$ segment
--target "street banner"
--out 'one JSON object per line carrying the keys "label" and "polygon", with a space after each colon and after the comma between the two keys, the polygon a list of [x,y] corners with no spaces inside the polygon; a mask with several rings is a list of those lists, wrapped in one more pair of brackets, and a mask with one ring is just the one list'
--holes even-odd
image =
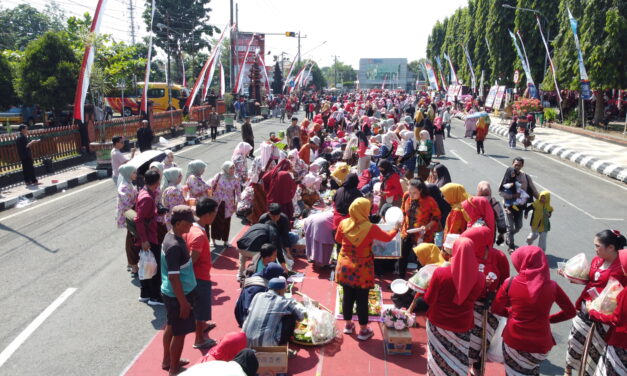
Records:
{"label": "street banner", "polygon": [[215,47],[216,51],[216,55],[212,59],[208,72],[205,77],[203,90],[201,100],[201,102],[204,102],[207,96],[209,89],[211,85],[213,76],[217,65],[220,61],[221,57],[221,45],[216,45]]}
{"label": "street banner", "polygon": [[[84,122],[84,105],[89,84],[95,51],[95,47],[90,44],[86,44],[80,72],[75,93],[74,108],[73,118],[82,122]],[[99,0],[95,11],[93,20],[90,28],[90,32],[94,37],[98,34],[100,26],[107,0]],[[153,13],[154,11],[154,0],[153,1]]]}
{"label": "street banner", "polygon": [[575,44],[578,54],[578,58],[580,75],[581,91],[581,95],[583,99],[590,99],[592,95],[590,87],[590,83],[585,67],[582,53],[579,40],[577,33],[578,22],[573,16],[569,8],[567,8],[570,23],[574,38]]}
{"label": "street banner", "polygon": [[440,58],[439,56],[435,56],[436,62],[438,67],[438,71],[442,84],[442,88],[445,90],[447,90],[448,86],[449,85],[447,85],[442,72],[443,72],[443,70]]}
{"label": "street banner", "polygon": [[224,37],[226,33],[230,31],[232,27],[227,25],[223,30],[221,35],[207,60],[203,66],[199,75],[195,82],[190,94],[186,100],[185,107],[190,108],[194,101],[200,87],[203,82],[209,68],[214,58],[218,48],[221,44]]}
{"label": "street banner", "polygon": [[451,83],[459,84],[459,81],[457,76],[452,62],[448,55],[445,52],[443,55],[445,59],[449,62],[449,64],[451,71]]}
{"label": "street banner", "polygon": [[257,57],[261,66],[261,70],[265,81],[266,91],[267,94],[270,94],[270,89],[269,80],[266,67],[265,62],[262,56],[263,55],[257,54]]}
{"label": "street banner", "polygon": [[483,98],[484,92],[484,69],[483,71],[482,69],[481,74],[479,89],[479,95],[482,99]]}
{"label": "street banner", "polygon": [[296,76],[294,80],[294,84],[289,86],[291,87],[289,91],[290,93],[293,89],[294,91],[298,86],[304,71],[306,69],[306,65],[304,65]]}
{"label": "street banner", "polygon": [[289,81],[290,83],[291,81],[290,79],[295,65],[295,63],[298,57],[298,53],[297,53],[292,61],[292,62],[288,71],[288,73],[285,78],[285,80],[283,86],[283,90],[284,92],[287,85]]}
{"label": "street banner", "polygon": [[[235,48],[235,60],[238,64],[233,68],[236,72],[234,77],[241,77],[240,89],[244,89],[249,80],[249,73],[252,66],[257,60],[255,53],[265,56],[265,34],[245,32],[239,32],[234,44]],[[242,70],[244,74],[240,74]]]}
{"label": "street banner", "polygon": [[181,55],[181,59],[182,77],[182,85],[185,89],[187,84],[186,79],[186,72],[184,62],[184,57],[182,53]]}
{"label": "street banner", "polygon": [[537,91],[534,82],[532,78],[530,69],[525,58],[522,53],[520,48],[518,44],[518,41],[516,37],[512,32],[508,30],[511,37],[513,41],[525,73],[530,96],[537,99]]}
{"label": "street banner", "polygon": [[429,78],[430,86],[435,90],[440,90],[439,86],[432,64],[428,62],[424,64],[427,72],[428,80]]}
{"label": "street banner", "polygon": [[489,108],[493,108],[496,97],[498,87],[499,86],[495,85],[491,87],[489,92],[486,98],[485,105],[485,107]]}
{"label": "street banner", "polygon": [[223,98],[225,93],[225,78],[224,69],[222,64],[220,61],[220,98]]}
{"label": "street banner", "polygon": [[255,38],[255,33],[253,33],[248,44],[246,51],[240,65],[239,64],[240,69],[238,73],[236,84],[234,89],[234,93],[240,93],[242,86],[242,81],[245,70],[246,72],[246,67],[248,63],[248,57],[250,50],[251,47]]}
{"label": "street banner", "polygon": [[302,74],[298,84],[298,87],[301,87],[306,86],[307,82],[308,81],[311,74],[311,71],[314,65],[315,64],[311,63],[306,73],[303,73],[303,76]]}
{"label": "street banner", "polygon": [[561,104],[562,100],[562,99],[560,91],[558,86],[555,67],[551,57],[549,48],[546,40],[544,36],[540,21],[540,19],[536,14],[536,18],[537,24],[539,28],[541,37],[546,50],[547,55],[550,65],[553,77],[556,92],[558,99]]}
{"label": "street banner", "polygon": [[466,57],[470,72],[471,76],[471,87],[473,91],[473,93],[476,89],[476,78],[473,67],[471,59],[467,46],[463,46],[463,49]]}
{"label": "street banner", "polygon": [[[144,86],[142,91],[141,108],[141,112],[147,114],[148,110],[148,102],[147,93],[150,80],[151,57],[152,47],[152,28],[154,19],[155,7],[155,0],[152,0],[151,9],[151,16],[150,31],[148,47],[146,67],[145,71],[145,75]],[[166,80],[167,83],[167,77]]]}
{"label": "street banner", "polygon": [[493,109],[498,110],[499,110],[503,101],[506,90],[506,86],[499,86],[497,90],[496,96]]}

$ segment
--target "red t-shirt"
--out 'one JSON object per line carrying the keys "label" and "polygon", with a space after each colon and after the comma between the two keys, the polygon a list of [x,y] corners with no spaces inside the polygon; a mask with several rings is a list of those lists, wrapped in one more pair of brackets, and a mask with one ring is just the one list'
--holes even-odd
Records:
{"label": "red t-shirt", "polygon": [[194,273],[197,280],[203,280],[210,281],[210,270],[212,265],[211,258],[211,254],[209,242],[207,235],[204,229],[197,224],[194,223],[189,232],[182,235],[191,254],[192,251],[200,252],[200,256],[193,265]]}

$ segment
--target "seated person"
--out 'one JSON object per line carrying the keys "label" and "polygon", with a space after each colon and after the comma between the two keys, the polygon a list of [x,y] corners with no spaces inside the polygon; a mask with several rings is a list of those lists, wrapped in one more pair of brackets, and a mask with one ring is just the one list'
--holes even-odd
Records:
{"label": "seated person", "polygon": [[190,376],[218,375],[223,376],[256,376],[259,366],[257,358],[253,350],[245,348],[238,353],[231,361],[213,360],[195,365],[179,375]]}
{"label": "seated person", "polygon": [[253,299],[257,293],[266,292],[268,289],[268,284],[271,279],[279,277],[283,274],[283,268],[278,264],[274,262],[270,262],[262,272],[253,274],[251,277],[245,279],[245,280],[235,307],[235,317],[239,327],[241,327],[248,315],[250,306]]}
{"label": "seated person", "polygon": [[265,269],[268,264],[272,262],[276,262],[277,256],[277,249],[273,244],[267,243],[262,245],[261,249],[253,258],[250,265],[247,268],[245,272],[245,277],[247,278],[257,273],[261,273]]}
{"label": "seated person", "polygon": [[286,345],[289,339],[293,334],[296,322],[305,319],[305,311],[303,306],[298,304],[294,299],[284,297],[286,286],[286,282],[284,278],[272,278],[269,283],[269,291],[262,293],[256,294],[252,301],[249,311],[249,314],[243,325],[243,330],[246,335],[249,346],[271,346]]}
{"label": "seated person", "polygon": [[[237,245],[239,254],[239,261],[238,280],[243,281],[245,277],[246,262],[251,259],[259,253],[263,244],[269,243],[274,245],[277,249],[281,249],[281,243],[277,229],[277,227],[271,220],[270,223],[257,223],[249,227],[245,234],[237,241]],[[277,252],[277,259],[287,273],[287,267],[285,263],[285,259],[282,252]]]}
{"label": "seated person", "polygon": [[240,351],[246,348],[247,344],[246,335],[240,331],[238,332],[230,332],[224,335],[219,344],[211,348],[207,354],[199,359],[199,360],[196,364],[204,363],[217,360],[228,362],[233,360]]}
{"label": "seated person", "polygon": [[291,226],[290,221],[286,214],[281,212],[281,206],[276,203],[272,203],[267,207],[269,208],[268,212],[263,214],[259,219],[259,223],[270,224],[274,224],[277,230],[281,246],[279,249],[285,249],[289,259],[290,257],[289,250],[298,240],[298,235],[290,233]]}

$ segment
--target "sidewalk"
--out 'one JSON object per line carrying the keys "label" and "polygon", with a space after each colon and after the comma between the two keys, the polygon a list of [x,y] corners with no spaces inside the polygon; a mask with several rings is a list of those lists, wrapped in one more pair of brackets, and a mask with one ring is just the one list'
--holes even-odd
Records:
{"label": "sidewalk", "polygon": [[[27,186],[23,183],[7,187],[0,188],[0,212],[15,207],[20,207],[29,205],[33,199],[39,199],[95,180],[108,178],[107,170],[97,170],[95,160],[84,164],[75,166],[58,171],[52,174],[41,175],[37,176],[38,180],[40,184],[36,186]],[[209,134],[198,135],[196,141],[187,141],[184,135],[172,139],[168,139],[165,144],[153,143],[153,149],[158,150],[164,150],[169,149],[176,152],[186,146],[200,143],[201,141],[209,138]],[[221,127],[218,131],[219,136],[226,133],[225,128]],[[256,117],[250,121],[256,123],[261,120]],[[130,153],[125,154],[130,158]]]}
{"label": "sidewalk", "polygon": [[[555,155],[559,158],[573,162],[627,184],[627,147],[619,144],[554,128],[536,127],[534,131],[535,139],[532,143],[533,147],[541,151]],[[508,138],[509,123],[505,123],[495,116],[491,116],[490,132]],[[523,134],[517,134],[518,143],[523,141]]]}

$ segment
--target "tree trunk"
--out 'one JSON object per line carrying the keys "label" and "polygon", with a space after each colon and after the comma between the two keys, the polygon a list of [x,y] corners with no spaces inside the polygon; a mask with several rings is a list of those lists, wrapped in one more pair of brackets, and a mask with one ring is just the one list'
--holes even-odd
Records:
{"label": "tree trunk", "polygon": [[594,115],[593,122],[594,125],[597,126],[603,122],[604,118],[604,108],[605,110],[604,101],[604,96],[602,91],[595,91],[596,102]]}

